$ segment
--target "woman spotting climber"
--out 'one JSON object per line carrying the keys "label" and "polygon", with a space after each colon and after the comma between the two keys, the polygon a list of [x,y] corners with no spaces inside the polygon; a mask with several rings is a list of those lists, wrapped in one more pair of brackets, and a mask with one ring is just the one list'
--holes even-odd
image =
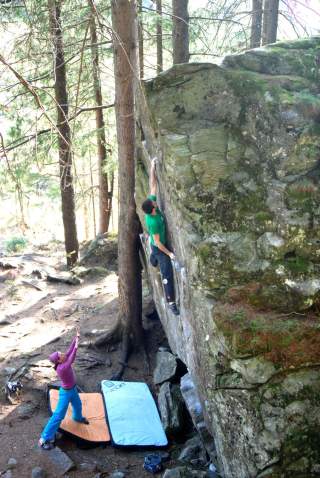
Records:
{"label": "woman spotting climber", "polygon": [[151,250],[152,251],[150,259],[153,266],[159,265],[169,310],[176,315],[180,314],[175,302],[174,288],[173,271],[171,261],[175,259],[173,252],[169,251],[166,245],[166,229],[164,217],[157,205],[156,191],[157,187],[156,180],[156,159],[153,159],[151,164],[150,175],[150,194],[146,200],[142,203],[142,209],[145,213],[145,220],[148,232],[150,236]]}
{"label": "woman spotting climber", "polygon": [[61,381],[61,386],[59,390],[59,399],[55,410],[44,429],[39,440],[39,446],[47,451],[54,447],[55,435],[59,427],[67,412],[69,404],[71,402],[73,414],[72,416],[73,420],[82,424],[89,424],[88,420],[82,415],[82,404],[77,389],[74,372],[72,368],[72,364],[75,359],[78,347],[80,333],[78,328],[76,335],[72,341],[67,353],[63,353],[59,351],[53,353],[49,356],[49,360],[53,363],[58,376]]}

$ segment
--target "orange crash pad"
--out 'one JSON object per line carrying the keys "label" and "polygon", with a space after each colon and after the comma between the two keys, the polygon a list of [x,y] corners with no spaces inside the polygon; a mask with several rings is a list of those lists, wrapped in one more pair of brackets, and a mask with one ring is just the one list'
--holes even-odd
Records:
{"label": "orange crash pad", "polygon": [[[89,425],[81,424],[72,420],[72,408],[70,404],[65,418],[60,425],[60,430],[72,435],[79,439],[93,443],[106,443],[110,441],[110,436],[105,414],[105,409],[103,399],[101,393],[79,393],[82,403],[82,414],[89,420]],[[55,389],[49,389],[49,404],[52,411],[54,411],[58,402],[59,390]]]}

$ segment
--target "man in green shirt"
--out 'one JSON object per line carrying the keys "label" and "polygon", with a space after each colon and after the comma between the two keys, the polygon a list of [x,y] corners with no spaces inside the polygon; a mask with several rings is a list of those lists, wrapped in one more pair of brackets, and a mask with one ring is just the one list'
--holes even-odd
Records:
{"label": "man in green shirt", "polygon": [[150,241],[152,253],[150,259],[153,266],[159,264],[168,306],[174,315],[180,315],[175,302],[174,286],[173,271],[171,262],[175,257],[173,253],[166,247],[166,229],[165,220],[163,215],[158,207],[156,200],[156,174],[155,172],[156,162],[154,158],[152,161],[150,173],[150,194],[146,200],[142,203],[142,208],[145,213],[145,219],[148,232],[150,236]]}

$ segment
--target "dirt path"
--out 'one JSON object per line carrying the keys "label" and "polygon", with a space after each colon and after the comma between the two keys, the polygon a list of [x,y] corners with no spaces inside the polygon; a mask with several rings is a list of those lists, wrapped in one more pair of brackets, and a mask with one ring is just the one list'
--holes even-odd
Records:
{"label": "dirt path", "polygon": [[[59,476],[43,453],[39,453],[37,442],[41,431],[48,418],[47,406],[45,395],[47,383],[56,380],[55,373],[46,357],[54,350],[64,350],[72,339],[76,324],[80,326],[82,342],[75,368],[79,385],[86,391],[98,391],[101,380],[110,378],[119,367],[119,353],[117,344],[94,351],[105,364],[87,368],[88,363],[80,358],[93,351],[87,345],[92,343],[99,332],[109,329],[115,322],[118,310],[116,273],[111,271],[115,264],[108,263],[108,257],[95,259],[96,263],[109,269],[107,274],[96,276],[87,276],[81,285],[70,285],[59,283],[51,283],[32,272],[47,267],[61,267],[63,256],[63,250],[41,254],[32,253],[12,258],[0,257],[0,262],[15,261],[18,269],[10,269],[12,278],[4,282],[0,282],[0,382],[2,388],[9,374],[15,371],[14,378],[20,375],[24,387],[20,400],[14,405],[9,404],[2,390],[0,400],[0,439],[1,443],[0,464],[0,474],[5,472],[9,458],[17,459],[17,465],[12,471],[12,477],[31,477],[32,469],[36,466],[42,466],[49,478]],[[144,452],[136,451],[122,451],[110,447],[80,450],[69,440],[63,438],[58,444],[77,465],[76,470],[68,473],[68,477],[93,477],[100,471],[107,472],[105,476],[116,470],[125,471],[125,476],[137,478],[151,476],[142,469]],[[152,386],[152,377],[145,367],[141,356],[137,354],[130,359],[130,367],[125,374],[125,379],[146,381]],[[154,352],[163,340],[163,334],[158,321],[147,324],[148,347],[153,361]],[[0,277],[9,272],[3,266],[0,270]],[[93,471],[96,464],[98,471]]]}

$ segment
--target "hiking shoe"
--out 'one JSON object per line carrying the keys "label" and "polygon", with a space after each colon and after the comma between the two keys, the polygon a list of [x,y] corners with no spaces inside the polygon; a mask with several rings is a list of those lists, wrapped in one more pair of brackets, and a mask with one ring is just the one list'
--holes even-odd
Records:
{"label": "hiking shoe", "polygon": [[79,420],[73,420],[79,423],[88,425],[89,423],[88,419],[84,417],[83,417]]}
{"label": "hiking shoe", "polygon": [[171,302],[173,303],[169,303],[168,306],[169,310],[175,315],[178,316],[180,313],[177,307],[175,302]]}
{"label": "hiking shoe", "polygon": [[53,441],[45,440],[42,438],[40,438],[38,444],[39,447],[45,450],[50,450],[54,448],[55,446],[54,442]]}

